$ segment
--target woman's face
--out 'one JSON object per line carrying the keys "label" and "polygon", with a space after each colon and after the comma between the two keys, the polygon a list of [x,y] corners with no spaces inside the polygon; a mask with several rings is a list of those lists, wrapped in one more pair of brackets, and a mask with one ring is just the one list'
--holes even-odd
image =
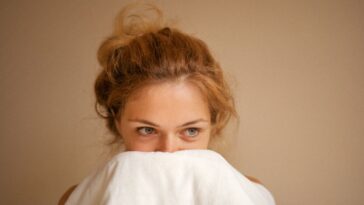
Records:
{"label": "woman's face", "polygon": [[206,149],[209,142],[211,129],[210,114],[206,100],[203,97],[198,88],[187,82],[168,82],[148,85],[140,89],[130,96],[118,121],[116,121],[119,132],[124,139],[125,145],[127,151],[145,151],[149,152],[154,151],[171,152],[188,149]]}

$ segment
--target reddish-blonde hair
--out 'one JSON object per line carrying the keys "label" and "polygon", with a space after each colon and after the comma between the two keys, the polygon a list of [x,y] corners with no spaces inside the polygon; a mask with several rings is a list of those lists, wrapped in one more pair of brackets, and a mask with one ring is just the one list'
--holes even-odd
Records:
{"label": "reddish-blonde hair", "polygon": [[148,17],[144,14],[136,14],[132,12],[135,7],[127,7],[121,11],[117,17],[113,34],[102,43],[98,51],[98,60],[102,69],[95,82],[96,104],[96,110],[99,115],[106,119],[108,129],[115,135],[113,143],[122,142],[115,124],[115,121],[119,119],[122,111],[127,101],[129,96],[139,88],[151,82],[160,82],[182,80],[193,84],[198,87],[208,102],[211,118],[212,130],[211,137],[220,136],[223,129],[232,115],[236,115],[233,99],[228,86],[224,79],[223,72],[219,65],[212,56],[208,48],[204,42],[190,35],[188,35],[174,28],[163,25],[162,19],[162,12],[154,6],[150,5],[145,5],[143,11],[152,13],[154,18]]}

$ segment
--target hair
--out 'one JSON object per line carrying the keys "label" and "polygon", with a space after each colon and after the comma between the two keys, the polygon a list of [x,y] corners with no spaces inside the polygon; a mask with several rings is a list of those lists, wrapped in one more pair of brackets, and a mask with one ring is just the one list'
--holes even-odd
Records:
{"label": "hair", "polygon": [[[140,5],[130,5],[121,10],[117,16],[115,21],[114,30],[111,36],[104,40],[98,50],[98,60],[102,68],[95,82],[96,106],[96,110],[99,115],[105,119],[108,128],[114,136],[113,141],[109,144],[122,143],[122,138],[119,133],[115,124],[115,121],[120,119],[121,114],[129,96],[138,89],[146,85],[151,82],[161,82],[181,80],[191,83],[198,87],[208,102],[212,126],[211,137],[214,138],[220,136],[223,129],[231,117],[236,115],[234,101],[229,88],[224,78],[222,69],[212,56],[206,44],[199,39],[166,25],[163,20],[163,16],[161,10],[154,6],[147,4]],[[141,11],[139,14],[135,11]]]}

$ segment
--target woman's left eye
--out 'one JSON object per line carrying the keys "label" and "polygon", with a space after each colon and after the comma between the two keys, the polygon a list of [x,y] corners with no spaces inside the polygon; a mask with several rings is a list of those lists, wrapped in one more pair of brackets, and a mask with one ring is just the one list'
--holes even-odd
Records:
{"label": "woman's left eye", "polygon": [[187,128],[184,132],[185,136],[192,137],[194,137],[198,135],[199,133],[199,129],[197,128]]}

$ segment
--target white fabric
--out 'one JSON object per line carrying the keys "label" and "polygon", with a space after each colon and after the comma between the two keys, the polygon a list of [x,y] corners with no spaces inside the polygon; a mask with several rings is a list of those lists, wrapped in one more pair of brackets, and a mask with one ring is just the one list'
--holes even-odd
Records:
{"label": "white fabric", "polygon": [[252,182],[242,175],[234,168],[218,153],[210,150],[184,150],[171,153],[159,152],[136,152],[134,151],[124,152],[117,155],[105,165],[101,167],[81,182],[69,198],[66,205],[236,205],[273,205],[275,204],[272,196],[268,190],[261,185]]}

